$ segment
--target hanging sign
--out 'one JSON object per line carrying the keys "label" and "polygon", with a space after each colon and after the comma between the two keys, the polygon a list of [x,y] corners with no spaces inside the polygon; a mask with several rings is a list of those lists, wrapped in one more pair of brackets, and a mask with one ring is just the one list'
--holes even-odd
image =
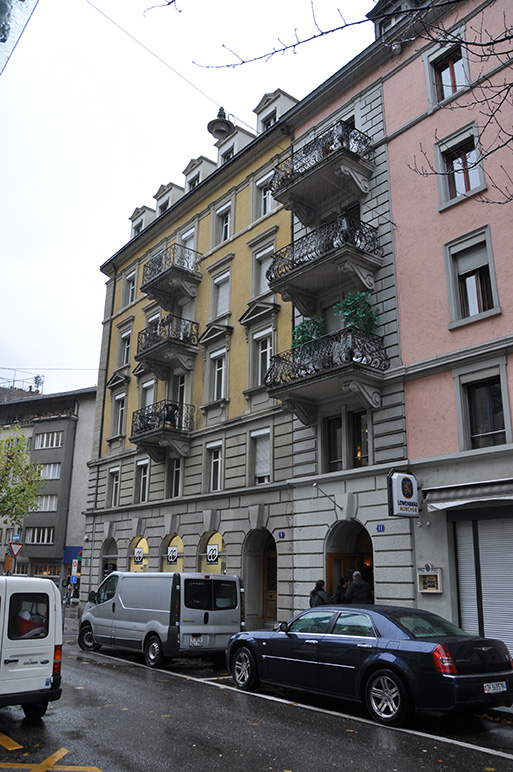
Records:
{"label": "hanging sign", "polygon": [[142,564],[143,562],[143,549],[138,547],[137,546],[134,550],[134,563],[138,565]]}
{"label": "hanging sign", "polygon": [[207,564],[218,564],[218,559],[219,549],[217,544],[211,544],[207,546],[207,555],[206,553],[207,560]]}
{"label": "hanging sign", "polygon": [[175,564],[177,563],[178,555],[178,548],[175,546],[168,546],[167,553],[167,563],[170,564]]}
{"label": "hanging sign", "polygon": [[397,472],[391,471],[388,476],[388,496],[389,516],[406,517],[419,517],[419,506],[418,487],[416,478],[411,474]]}

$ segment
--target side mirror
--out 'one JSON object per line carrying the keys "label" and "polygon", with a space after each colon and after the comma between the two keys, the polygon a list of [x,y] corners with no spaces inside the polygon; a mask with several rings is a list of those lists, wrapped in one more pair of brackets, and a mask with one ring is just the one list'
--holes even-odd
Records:
{"label": "side mirror", "polygon": [[279,626],[279,631],[287,633],[288,631],[288,626],[287,622],[281,622]]}
{"label": "side mirror", "polygon": [[96,592],[93,590],[89,591],[88,600],[90,603],[95,603],[96,605]]}

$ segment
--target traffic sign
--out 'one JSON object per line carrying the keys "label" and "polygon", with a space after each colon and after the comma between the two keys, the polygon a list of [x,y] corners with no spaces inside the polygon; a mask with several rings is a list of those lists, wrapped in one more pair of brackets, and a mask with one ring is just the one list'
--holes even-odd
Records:
{"label": "traffic sign", "polygon": [[24,545],[25,544],[19,543],[10,542],[9,544],[12,554],[13,557],[16,558],[20,552]]}

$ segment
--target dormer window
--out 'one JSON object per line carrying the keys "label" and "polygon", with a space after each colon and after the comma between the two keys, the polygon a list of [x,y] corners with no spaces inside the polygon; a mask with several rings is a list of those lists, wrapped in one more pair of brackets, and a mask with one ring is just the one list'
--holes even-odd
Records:
{"label": "dormer window", "polygon": [[195,188],[199,185],[200,180],[200,176],[199,173],[190,179],[188,183],[188,187],[189,191],[193,190]]}
{"label": "dormer window", "polygon": [[262,130],[265,131],[269,129],[277,120],[276,112],[274,109],[269,115],[265,116],[262,120]]}
{"label": "dormer window", "polygon": [[222,156],[222,164],[226,163],[231,160],[234,156],[234,149],[233,144]]}
{"label": "dormer window", "polygon": [[166,198],[159,206],[159,215],[162,215],[169,207],[169,198]]}
{"label": "dormer window", "polygon": [[135,236],[139,235],[143,228],[143,221],[141,220],[139,221],[133,225],[133,230],[134,236]]}

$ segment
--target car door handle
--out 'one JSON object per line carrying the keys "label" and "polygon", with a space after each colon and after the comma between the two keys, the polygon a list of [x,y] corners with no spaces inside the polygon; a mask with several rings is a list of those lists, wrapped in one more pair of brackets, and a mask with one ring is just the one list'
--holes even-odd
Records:
{"label": "car door handle", "polygon": [[357,648],[365,648],[370,649],[374,647],[370,644],[357,644]]}
{"label": "car door handle", "polygon": [[4,664],[10,664],[19,662],[19,659],[5,659],[4,662]]}
{"label": "car door handle", "polygon": [[318,644],[318,640],[314,639],[308,639],[304,641],[306,642],[304,643],[309,644]]}

